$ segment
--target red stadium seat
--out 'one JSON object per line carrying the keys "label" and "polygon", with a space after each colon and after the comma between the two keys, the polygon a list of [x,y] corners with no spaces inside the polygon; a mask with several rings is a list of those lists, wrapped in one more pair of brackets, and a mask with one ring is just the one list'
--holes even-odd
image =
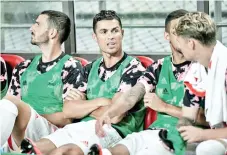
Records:
{"label": "red stadium seat", "polygon": [[151,65],[154,61],[154,60],[148,57],[144,56],[136,56],[141,62],[144,67],[146,68]]}
{"label": "red stadium seat", "polygon": [[23,61],[24,61],[26,60],[22,57],[17,55],[9,54],[2,54],[0,55],[5,61],[5,62],[9,64],[10,66],[10,68],[11,66],[13,70],[16,66],[17,65]]}
{"label": "red stadium seat", "polygon": [[74,57],[75,59],[81,62],[82,66],[86,66],[89,62],[85,59],[80,57]]}
{"label": "red stadium seat", "polygon": [[20,63],[26,60],[22,57],[17,55],[11,54],[0,54],[0,56],[4,59],[6,63],[7,73],[7,77],[9,82],[8,84],[10,83],[12,76],[13,69]]}
{"label": "red stadium seat", "polygon": [[[156,115],[156,111],[152,110],[154,109],[147,108],[146,111],[144,126],[144,129],[146,129],[155,121],[157,116]],[[154,62],[151,58],[144,56],[137,56],[137,57],[141,62],[143,66],[147,68],[149,66]]]}
{"label": "red stadium seat", "polygon": [[156,111],[152,110],[154,109],[148,108],[146,110],[145,120],[144,125],[144,129],[146,129],[157,119],[157,115]]}

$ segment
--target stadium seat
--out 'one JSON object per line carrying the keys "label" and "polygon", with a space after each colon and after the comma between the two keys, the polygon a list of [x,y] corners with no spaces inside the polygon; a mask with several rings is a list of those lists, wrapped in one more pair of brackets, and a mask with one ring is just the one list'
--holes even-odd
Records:
{"label": "stadium seat", "polygon": [[157,115],[156,111],[152,110],[154,109],[148,108],[146,110],[145,120],[144,125],[144,129],[146,129],[156,120],[157,116]]}
{"label": "stadium seat", "polygon": [[16,66],[17,65],[23,61],[24,61],[26,60],[22,57],[17,55],[11,54],[2,54],[0,55],[5,61],[6,62],[14,69]]}
{"label": "stadium seat", "polygon": [[[146,110],[145,121],[144,125],[144,129],[147,129],[156,119],[156,111],[152,110],[154,109],[147,108]],[[146,68],[154,62],[154,60],[148,57],[144,56],[137,56],[137,58],[141,61],[142,65]]]}
{"label": "stadium seat", "polygon": [[0,54],[1,57],[5,60],[7,69],[8,81],[11,81],[12,73],[13,69],[20,63],[23,61],[24,61],[26,60],[22,57],[17,55],[11,54]]}
{"label": "stadium seat", "polygon": [[80,57],[74,57],[75,59],[81,62],[82,66],[86,66],[89,62],[85,59]]}
{"label": "stadium seat", "polygon": [[140,61],[145,68],[146,68],[151,65],[154,61],[154,60],[148,57],[144,56],[136,56]]}

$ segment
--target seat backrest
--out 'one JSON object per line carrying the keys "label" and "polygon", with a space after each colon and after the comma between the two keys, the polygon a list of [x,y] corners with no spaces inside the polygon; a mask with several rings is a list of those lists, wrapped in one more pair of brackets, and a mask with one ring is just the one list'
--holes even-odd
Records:
{"label": "seat backrest", "polygon": [[144,56],[136,56],[140,61],[145,68],[146,68],[151,65],[154,61],[154,60],[148,57]]}
{"label": "seat backrest", "polygon": [[5,61],[6,62],[12,67],[13,70],[16,66],[17,65],[23,61],[24,61],[26,60],[22,57],[17,55],[11,54],[2,54],[0,55]]}
{"label": "seat backrest", "polygon": [[150,108],[147,108],[146,111],[145,120],[144,125],[144,129],[147,129],[157,118],[157,112]]}
{"label": "seat backrest", "polygon": [[6,62],[7,74],[8,82],[9,80],[8,84],[9,86],[10,81],[11,81],[13,69],[20,63],[26,60],[22,57],[17,55],[11,54],[0,54],[0,55],[5,61]]}
{"label": "seat backrest", "polygon": [[74,57],[75,59],[81,62],[82,66],[85,66],[89,63],[88,60],[85,59],[80,57]]}
{"label": "seat backrest", "polygon": [[[146,129],[155,121],[157,116],[155,115],[157,115],[156,111],[155,111],[152,109],[148,108],[147,107],[146,112],[144,123],[144,129]],[[141,61],[142,65],[146,68],[151,65],[154,61],[154,60],[148,57],[144,56],[137,56],[137,58]]]}

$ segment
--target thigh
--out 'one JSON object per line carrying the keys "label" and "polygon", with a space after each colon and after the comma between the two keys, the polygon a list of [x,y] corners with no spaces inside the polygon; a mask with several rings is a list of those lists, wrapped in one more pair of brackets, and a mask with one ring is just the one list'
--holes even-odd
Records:
{"label": "thigh", "polygon": [[105,147],[110,146],[115,143],[122,139],[121,138],[119,134],[117,133],[115,129],[111,128],[107,129],[107,127],[104,127],[104,129],[107,133],[108,134],[104,138],[100,138],[96,135],[95,130],[95,126],[96,120],[90,120],[92,121],[82,122],[70,124],[61,129],[59,129],[54,133],[46,137],[44,137],[48,139],[54,143],[56,147],[59,147],[67,144],[72,143],[79,147],[85,155],[86,154],[87,154],[92,144],[98,144],[105,148]]}
{"label": "thigh", "polygon": [[23,102],[18,99],[15,99],[15,101],[14,98],[10,101],[15,102],[17,102],[16,107],[17,105],[18,111],[18,115],[15,122],[11,135],[8,139],[8,145],[11,150],[17,150],[19,145],[20,145],[22,140],[23,140],[25,135],[25,131],[29,122],[29,121],[31,117],[31,110],[30,106],[29,106]]}
{"label": "thigh", "polygon": [[30,106],[17,97],[12,95],[6,95],[5,98],[6,99],[10,101],[16,105],[18,110],[18,114],[16,119],[13,131],[16,137],[16,135],[22,135],[17,133],[24,133],[25,130],[29,121],[31,114],[31,110]]}
{"label": "thigh", "polygon": [[84,153],[88,152],[89,149],[92,144],[97,143],[99,144],[99,138],[96,136],[95,131],[95,121],[89,121],[87,122],[82,122],[70,124],[61,129],[59,129],[50,135],[49,135],[43,138],[49,139],[57,148],[70,143],[74,144],[80,148]]}
{"label": "thigh", "polygon": [[90,148],[93,144],[98,144],[102,146],[102,148],[106,148],[110,147],[114,145],[122,139],[118,132],[113,128],[106,125],[103,126],[104,131],[106,132],[106,136],[101,138],[96,135],[95,130],[95,126],[96,120],[92,120],[92,121],[76,123],[76,125],[67,125],[66,128],[67,129],[69,134],[71,135],[74,142],[82,151],[85,154],[87,154]]}
{"label": "thigh", "polygon": [[166,149],[164,147],[158,135],[158,134],[160,130],[146,130],[138,133],[134,133],[128,136],[123,140],[118,144],[120,144],[125,145],[130,153],[130,155],[163,155],[161,154],[169,155],[174,155]]}
{"label": "thigh", "polygon": [[25,137],[32,139],[33,141],[37,141],[45,136],[46,136],[54,132],[59,128],[48,121],[48,120],[41,116],[32,108],[31,109],[31,116],[29,122],[25,131]]}
{"label": "thigh", "polygon": [[60,128],[62,129],[59,129],[53,133],[44,137],[40,140],[46,139],[50,141],[54,144],[56,148],[58,148],[62,146],[70,143],[74,143],[73,139],[72,138],[69,134],[67,130],[64,128]]}
{"label": "thigh", "polygon": [[[85,138],[90,137],[90,136],[95,134],[95,126],[96,120],[90,120],[92,121],[83,122],[73,123],[65,126],[64,129],[67,131],[74,141],[83,140],[84,138],[85,136]],[[87,134],[84,134],[85,133]]]}
{"label": "thigh", "polygon": [[[215,140],[208,140],[203,142],[202,142],[197,146],[196,150],[196,154],[201,155],[206,155],[210,154],[215,155],[224,155],[226,150],[225,146],[222,143],[222,142]],[[227,142],[226,140],[222,140],[225,142]]]}
{"label": "thigh", "polygon": [[48,135],[52,133],[58,129],[55,125],[52,124],[43,117],[38,114],[34,109],[29,106],[30,110],[30,117],[25,129],[22,131],[18,130],[20,129],[15,129],[10,137],[9,137],[8,141],[8,145],[11,150],[18,150],[18,147],[23,139],[24,139],[24,137],[28,138],[34,141],[38,141],[39,140],[43,137]]}
{"label": "thigh", "polygon": [[144,147],[143,147],[136,152],[136,155],[141,155],[139,154],[147,155],[151,155],[149,154],[156,155],[173,155],[173,153],[172,153],[165,148],[162,143],[159,137],[159,131],[161,130],[148,130],[144,138]]}
{"label": "thigh", "polygon": [[82,150],[76,145],[74,144],[66,144],[68,145],[64,145],[58,148],[53,150],[54,151],[49,152],[48,155],[76,155],[80,154],[79,155],[83,154]]}
{"label": "thigh", "polygon": [[149,148],[153,149],[154,148],[156,147],[157,143],[161,143],[160,142],[158,135],[159,130],[144,130],[146,131],[137,132],[139,133],[134,133],[129,135],[124,139],[117,144],[125,145],[130,153],[130,155],[135,155],[142,150],[144,150],[144,152]]}
{"label": "thigh", "polygon": [[172,153],[164,148],[162,144],[161,143],[157,143],[156,146],[152,147],[150,147],[144,148],[140,150],[138,152],[137,151],[135,155],[174,155],[174,153]]}

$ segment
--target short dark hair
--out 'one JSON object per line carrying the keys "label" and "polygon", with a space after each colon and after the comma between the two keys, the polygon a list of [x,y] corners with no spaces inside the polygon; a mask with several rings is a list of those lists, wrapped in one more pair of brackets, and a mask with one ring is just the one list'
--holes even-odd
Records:
{"label": "short dark hair", "polygon": [[50,10],[46,10],[40,13],[43,15],[47,15],[48,17],[48,22],[50,23],[48,23],[50,27],[56,28],[59,34],[59,40],[61,44],[65,41],[66,41],[70,33],[71,27],[71,22],[68,16],[65,14],[59,11]]}
{"label": "short dark hair", "polygon": [[119,23],[119,24],[122,29],[122,25],[120,17],[119,17],[115,11],[111,10],[101,10],[98,14],[97,13],[93,19],[93,29],[94,33],[95,33],[97,22],[103,20],[111,20],[116,19]]}
{"label": "short dark hair", "polygon": [[183,16],[189,12],[183,9],[178,9],[180,10],[176,10],[167,15],[167,16],[165,20],[165,31],[168,32],[169,32],[169,28],[170,24],[171,21],[179,18]]}

